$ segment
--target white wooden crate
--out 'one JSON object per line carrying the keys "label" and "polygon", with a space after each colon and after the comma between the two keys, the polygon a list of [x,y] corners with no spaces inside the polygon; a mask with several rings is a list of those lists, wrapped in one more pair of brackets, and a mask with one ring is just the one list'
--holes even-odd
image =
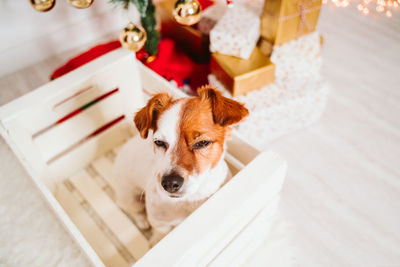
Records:
{"label": "white wooden crate", "polygon": [[150,249],[148,241],[149,232],[141,232],[114,202],[114,193],[111,175],[112,162],[121,145],[137,133],[133,124],[133,113],[145,104],[146,95],[166,90],[177,97],[185,97],[183,93],[173,88],[169,83],[137,61],[133,54],[121,49],[106,55],[0,108],[0,126],[1,134],[20,160],[45,198],[68,230],[95,266],[149,266],[236,266],[242,264],[255,247],[267,234],[270,223],[279,201],[279,194],[286,171],[286,163],[277,155],[270,151],[261,152],[251,146],[234,133],[228,144],[228,152],[225,158],[234,175],[233,179],[222,188],[154,247]]}

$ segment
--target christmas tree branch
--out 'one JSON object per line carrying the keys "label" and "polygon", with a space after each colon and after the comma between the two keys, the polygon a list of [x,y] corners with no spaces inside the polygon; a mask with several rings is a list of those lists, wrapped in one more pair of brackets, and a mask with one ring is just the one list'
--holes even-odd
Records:
{"label": "christmas tree branch", "polygon": [[111,0],[112,3],[117,4],[121,4],[124,8],[128,9],[131,3],[135,5],[138,10],[140,14],[141,23],[147,34],[147,39],[145,47],[147,51],[150,55],[155,55],[158,51],[158,45],[160,38],[158,31],[157,32],[156,28],[155,7],[151,0]]}

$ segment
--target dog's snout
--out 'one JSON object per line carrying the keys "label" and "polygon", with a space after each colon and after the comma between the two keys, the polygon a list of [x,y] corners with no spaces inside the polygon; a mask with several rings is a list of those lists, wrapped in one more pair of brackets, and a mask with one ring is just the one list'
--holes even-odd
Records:
{"label": "dog's snout", "polygon": [[173,174],[166,175],[162,177],[161,185],[167,192],[171,193],[175,193],[182,187],[184,180],[181,176],[175,173],[171,173]]}

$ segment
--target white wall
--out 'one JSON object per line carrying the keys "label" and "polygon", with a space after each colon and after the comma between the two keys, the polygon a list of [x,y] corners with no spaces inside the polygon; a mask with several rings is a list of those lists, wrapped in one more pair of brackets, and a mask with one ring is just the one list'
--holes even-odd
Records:
{"label": "white wall", "polygon": [[129,13],[121,8],[117,8],[107,0],[95,0],[91,7],[84,9],[76,9],[69,5],[66,0],[57,0],[55,6],[51,11],[43,13],[35,11],[31,6],[28,0],[0,0],[0,77],[13,72],[42,60],[56,54],[90,43],[97,44],[96,40],[99,40],[105,36],[110,35],[114,38],[118,38],[120,30],[126,25],[129,20],[138,21],[138,16],[137,11],[132,7]]}

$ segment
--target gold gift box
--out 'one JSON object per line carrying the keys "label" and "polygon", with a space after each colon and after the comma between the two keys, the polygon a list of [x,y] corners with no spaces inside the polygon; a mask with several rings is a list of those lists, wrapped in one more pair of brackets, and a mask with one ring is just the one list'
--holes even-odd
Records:
{"label": "gold gift box", "polygon": [[302,35],[313,32],[315,30],[317,23],[322,2],[322,0],[270,0],[265,1],[262,19],[261,22],[261,36],[270,41],[275,45],[279,45],[283,43],[299,37]]}
{"label": "gold gift box", "polygon": [[182,25],[176,22],[172,15],[172,11],[176,0],[166,0],[158,3],[157,6],[157,14],[163,26],[163,37],[167,37],[172,39],[193,59],[198,62],[208,62],[210,57],[209,46],[209,36],[196,29],[195,26],[188,26]]}
{"label": "gold gift box", "polygon": [[212,52],[211,59],[211,63],[210,67],[211,71],[218,79],[232,94],[234,96],[245,94],[250,91],[258,89],[274,81],[275,77],[275,65],[271,62],[269,58],[264,55],[257,46],[253,51],[249,59],[244,59]]}

